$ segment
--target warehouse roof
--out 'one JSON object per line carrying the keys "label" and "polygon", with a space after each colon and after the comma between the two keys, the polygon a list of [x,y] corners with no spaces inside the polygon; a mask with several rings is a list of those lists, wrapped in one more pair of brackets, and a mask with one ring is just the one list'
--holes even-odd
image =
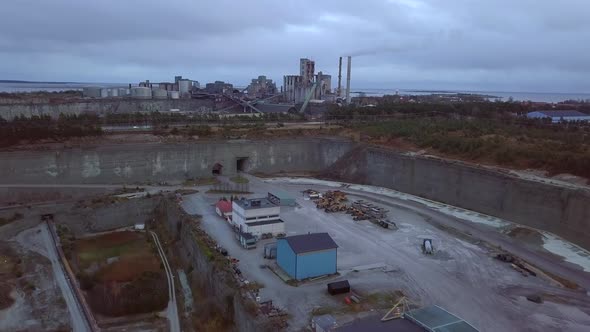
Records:
{"label": "warehouse roof", "polygon": [[273,207],[277,206],[275,205],[266,198],[257,198],[255,199],[246,199],[234,200],[234,202],[244,209],[246,210],[253,209],[257,209],[264,208]]}
{"label": "warehouse roof", "polygon": [[400,332],[424,332],[424,329],[405,319],[398,319],[385,321],[381,321],[381,316],[376,315],[365,318],[356,320],[348,324],[342,326],[335,329],[338,332],[366,332],[364,331],[379,332],[393,331]]}
{"label": "warehouse roof", "polygon": [[285,238],[289,245],[296,254],[298,254],[316,251],[339,248],[338,246],[334,241],[329,235],[328,233],[312,233],[314,234],[309,234],[290,236]]}
{"label": "warehouse roof", "polygon": [[226,200],[221,200],[217,202],[216,205],[222,213],[227,213],[232,212],[232,203]]}
{"label": "warehouse roof", "polygon": [[406,318],[413,321],[419,325],[422,326],[430,331],[439,332],[477,332],[478,330],[460,318],[435,305],[428,307],[412,310],[404,314]]}
{"label": "warehouse roof", "polygon": [[574,110],[539,110],[541,111],[536,111],[548,117],[581,117],[590,116],[590,115]]}
{"label": "warehouse roof", "polygon": [[273,191],[269,191],[269,194],[274,196],[280,199],[293,199],[293,197],[288,193],[282,190],[276,189],[271,190]]}

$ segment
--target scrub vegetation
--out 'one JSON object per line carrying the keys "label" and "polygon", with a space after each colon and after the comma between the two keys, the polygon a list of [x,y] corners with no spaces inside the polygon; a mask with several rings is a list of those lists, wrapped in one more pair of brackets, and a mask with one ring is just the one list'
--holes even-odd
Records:
{"label": "scrub vegetation", "polygon": [[403,106],[393,105],[389,108],[385,107],[367,109],[361,113],[358,109],[347,109],[335,110],[330,113],[333,119],[346,119],[347,126],[360,133],[370,142],[393,147],[422,149],[428,152],[470,161],[493,164],[509,167],[543,169],[552,174],[567,173],[590,178],[590,126],[585,123],[553,124],[544,120],[529,120],[516,115],[528,109],[516,103],[489,103],[473,104],[463,103],[455,105],[435,105],[431,104]]}

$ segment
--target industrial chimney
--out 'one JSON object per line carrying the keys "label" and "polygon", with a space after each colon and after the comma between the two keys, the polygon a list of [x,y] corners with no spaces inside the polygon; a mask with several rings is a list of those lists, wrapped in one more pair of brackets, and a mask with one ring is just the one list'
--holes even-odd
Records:
{"label": "industrial chimney", "polygon": [[342,61],[342,57],[339,57],[339,61],[338,76],[338,84],[337,93],[337,97],[341,97],[341,79]]}
{"label": "industrial chimney", "polygon": [[351,56],[348,56],[347,71],[347,77],[346,96],[346,103],[349,104],[350,104],[351,100],[350,93],[350,88],[351,70]]}

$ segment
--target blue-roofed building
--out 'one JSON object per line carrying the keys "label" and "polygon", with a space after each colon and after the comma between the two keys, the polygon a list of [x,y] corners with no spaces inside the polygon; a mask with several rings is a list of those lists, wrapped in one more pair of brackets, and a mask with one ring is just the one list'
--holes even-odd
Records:
{"label": "blue-roofed building", "polygon": [[337,250],[338,246],[328,233],[315,233],[287,237],[278,239],[277,244],[277,264],[290,276],[294,279],[299,280],[337,273]]}
{"label": "blue-roofed building", "polygon": [[590,115],[578,111],[572,110],[549,110],[545,111],[536,111],[527,113],[527,118],[533,118],[539,119],[550,118],[553,123],[563,122],[582,121],[590,121]]}

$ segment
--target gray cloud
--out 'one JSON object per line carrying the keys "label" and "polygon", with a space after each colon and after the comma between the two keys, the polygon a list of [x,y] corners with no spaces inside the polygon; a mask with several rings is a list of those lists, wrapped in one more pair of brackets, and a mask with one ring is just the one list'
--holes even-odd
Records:
{"label": "gray cloud", "polygon": [[204,82],[220,79],[244,86],[252,77],[263,74],[281,82],[282,75],[298,73],[298,57],[309,57],[316,60],[316,69],[336,75],[338,56],[353,54],[353,88],[410,88],[566,91],[584,92],[590,88],[590,22],[587,18],[590,3],[583,0],[570,0],[565,4],[553,1],[464,0],[316,1],[311,0],[195,1],[37,0],[6,1],[0,12],[0,79],[11,79],[116,82],[136,82],[144,79],[169,80],[177,73]]}

